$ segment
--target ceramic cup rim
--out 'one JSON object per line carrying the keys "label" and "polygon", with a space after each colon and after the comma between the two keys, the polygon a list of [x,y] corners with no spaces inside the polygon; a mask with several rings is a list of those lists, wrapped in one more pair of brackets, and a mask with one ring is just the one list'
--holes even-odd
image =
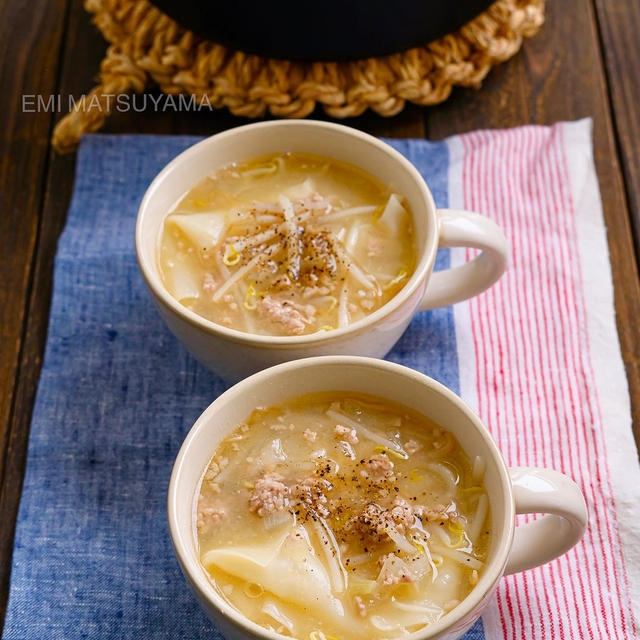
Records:
{"label": "ceramic cup rim", "polygon": [[[194,454],[194,444],[201,431],[210,431],[216,428],[215,416],[217,411],[228,403],[241,402],[243,394],[250,394],[252,388],[271,383],[281,375],[296,370],[327,366],[339,367],[353,365],[361,368],[363,372],[373,369],[393,374],[400,378],[410,378],[438,394],[460,411],[464,413],[481,437],[491,456],[485,463],[494,466],[499,476],[501,495],[496,498],[503,501],[503,516],[501,525],[492,531],[492,536],[501,536],[495,546],[495,553],[485,567],[478,583],[459,605],[436,622],[407,636],[411,640],[426,640],[447,631],[478,608],[503,574],[512,544],[515,528],[515,504],[509,472],[501,453],[489,432],[474,411],[457,395],[446,386],[426,375],[405,366],[379,359],[359,356],[319,356],[286,362],[258,372],[231,387],[210,404],[198,418],[188,433],[175,460],[170,480],[167,499],[168,526],[174,550],[185,576],[197,595],[246,636],[266,640],[286,640],[285,636],[267,630],[250,620],[224,600],[206,578],[202,567],[189,551],[188,543],[181,534],[179,525],[180,477]],[[309,393],[315,391],[310,383]]]}
{"label": "ceramic cup rim", "polygon": [[[295,348],[301,346],[323,345],[362,333],[399,309],[422,285],[433,269],[438,246],[439,230],[436,206],[432,194],[423,177],[409,160],[385,142],[371,135],[344,125],[313,120],[292,119],[253,123],[233,128],[209,137],[191,146],[171,160],[155,177],[145,192],[138,210],[135,229],[135,248],[138,264],[144,280],[156,299],[187,323],[207,333],[237,343],[265,347]],[[237,137],[266,129],[281,129],[291,135],[296,129],[305,128],[329,131],[362,141],[386,156],[387,162],[399,165],[418,187],[423,207],[419,212],[412,208],[411,216],[427,215],[427,237],[422,246],[416,247],[419,257],[413,273],[405,286],[387,302],[372,313],[346,327],[325,332],[295,336],[277,336],[247,333],[221,325],[205,318],[183,306],[170,294],[161,281],[156,258],[148,260],[142,248],[145,242],[144,228],[148,217],[153,215],[153,200],[176,169],[207,149],[211,149],[230,138]],[[193,186],[192,182],[184,185],[184,193]]]}

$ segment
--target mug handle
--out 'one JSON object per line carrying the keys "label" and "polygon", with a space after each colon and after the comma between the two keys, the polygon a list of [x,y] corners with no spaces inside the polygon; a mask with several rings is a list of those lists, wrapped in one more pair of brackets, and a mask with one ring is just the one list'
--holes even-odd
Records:
{"label": "mug handle", "polygon": [[512,574],[544,564],[565,553],[580,541],[586,529],[588,515],[584,496],[576,483],[564,474],[553,470],[527,467],[519,467],[510,469],[517,514],[543,513],[547,514],[531,522],[516,527],[513,543],[506,565],[505,574]]}
{"label": "mug handle", "polygon": [[508,243],[501,229],[491,220],[479,214],[470,212],[445,209],[439,209],[437,213],[439,220],[439,247],[469,247],[481,249],[482,253],[470,262],[460,266],[432,273],[425,293],[419,307],[420,311],[453,304],[477,295],[495,283],[505,271],[508,255]]}

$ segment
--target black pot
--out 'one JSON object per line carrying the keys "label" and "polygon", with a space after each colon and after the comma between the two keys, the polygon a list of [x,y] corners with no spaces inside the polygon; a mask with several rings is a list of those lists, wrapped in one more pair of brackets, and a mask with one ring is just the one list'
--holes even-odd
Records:
{"label": "black pot", "polygon": [[328,0],[311,3],[304,0],[225,0],[155,0],[154,4],[184,27],[207,39],[234,49],[269,57],[293,60],[324,61],[343,61],[396,53],[428,42],[456,30],[491,5],[491,0]]}

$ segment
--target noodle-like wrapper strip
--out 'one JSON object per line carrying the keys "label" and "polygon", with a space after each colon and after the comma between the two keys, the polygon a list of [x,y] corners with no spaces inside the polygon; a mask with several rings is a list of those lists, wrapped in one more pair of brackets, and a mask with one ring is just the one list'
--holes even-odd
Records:
{"label": "noodle-like wrapper strip", "polygon": [[460,567],[450,561],[446,565],[439,568],[437,577],[433,581],[427,580],[422,583],[422,595],[427,598],[435,605],[444,606],[444,604],[458,598],[458,589],[461,582],[465,578]]}
{"label": "noodle-like wrapper strip", "polygon": [[407,227],[407,212],[401,201],[400,197],[396,194],[391,194],[383,211],[377,223],[386,228],[387,231],[395,235],[406,231]]}
{"label": "noodle-like wrapper strip", "polygon": [[371,274],[383,285],[388,284],[402,270],[404,263],[404,248],[402,240],[397,233],[379,222],[373,224],[366,222],[357,224],[357,237],[351,239],[353,244],[349,249],[351,255],[356,256],[359,264],[366,271]]}
{"label": "noodle-like wrapper strip", "polygon": [[[202,558],[202,562],[205,567],[212,565],[218,565],[226,571],[235,575],[233,571],[228,571],[220,562],[221,558],[228,565],[234,562],[233,558],[238,558],[238,565],[246,561],[250,563],[254,566],[266,567],[271,564],[280,552],[285,540],[290,534],[289,530],[279,531],[273,536],[264,538],[264,543],[260,545],[241,546],[213,549],[204,554]],[[251,580],[253,583],[257,580]]]}
{"label": "noodle-like wrapper strip", "polygon": [[302,200],[309,197],[317,192],[314,182],[311,178],[307,178],[302,182],[296,185],[290,187],[284,191],[284,195],[285,195],[292,200]]}
{"label": "noodle-like wrapper strip", "polygon": [[205,554],[202,560],[205,567],[214,565],[227,573],[248,581],[257,583],[284,602],[288,602],[316,612],[321,615],[325,615],[329,612],[343,617],[344,612],[341,602],[332,596],[330,581],[325,568],[314,552],[304,528],[300,526],[282,537],[279,545],[275,542],[265,545],[213,549]]}
{"label": "noodle-like wrapper strip", "polygon": [[395,633],[415,627],[432,624],[438,620],[444,613],[443,609],[435,605],[412,605],[402,608],[395,606],[397,603],[391,603],[379,608],[376,614],[370,616],[370,622],[377,629],[382,631]]}
{"label": "noodle-like wrapper strip", "polygon": [[177,259],[171,267],[165,270],[165,279],[166,285],[171,295],[181,302],[188,299],[197,299],[200,295],[202,290],[200,277],[194,269],[189,265]]}
{"label": "noodle-like wrapper strip", "polygon": [[167,224],[176,226],[189,240],[197,249],[204,250],[209,250],[218,245],[222,240],[227,227],[225,212],[215,211],[214,212],[198,213],[186,213],[188,214],[174,213],[167,217]]}

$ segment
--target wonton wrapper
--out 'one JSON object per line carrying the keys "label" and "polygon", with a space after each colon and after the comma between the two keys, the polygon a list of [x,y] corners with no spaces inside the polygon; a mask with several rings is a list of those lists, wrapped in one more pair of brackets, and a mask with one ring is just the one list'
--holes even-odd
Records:
{"label": "wonton wrapper", "polygon": [[381,225],[390,233],[394,235],[405,233],[408,227],[408,214],[401,200],[401,197],[395,194],[391,194],[387,203],[377,223]]}
{"label": "wonton wrapper", "polygon": [[418,604],[414,611],[404,611],[393,607],[393,602],[380,609],[377,613],[370,616],[370,622],[377,630],[395,633],[402,632],[409,628],[422,626],[432,624],[438,620],[442,615],[443,611],[434,607],[425,607],[421,612]]}
{"label": "wonton wrapper", "polygon": [[[385,226],[378,223],[359,223],[357,237],[353,247],[349,247],[352,254],[358,262],[367,272],[372,274],[384,284],[389,280],[397,277],[405,262],[405,248],[400,235],[390,233]],[[377,246],[382,248],[373,255],[369,255],[369,246]]]}
{"label": "wonton wrapper", "polygon": [[439,569],[436,579],[431,584],[428,580],[423,594],[436,604],[442,606],[446,603],[459,597],[459,586],[464,579],[461,566],[452,560],[447,560]]}
{"label": "wonton wrapper", "polygon": [[308,178],[296,185],[292,186],[285,190],[284,195],[285,195],[292,200],[301,200],[307,198],[316,193],[316,188],[312,178]]}
{"label": "wonton wrapper", "polygon": [[201,290],[201,277],[193,268],[191,264],[176,260],[171,267],[166,268],[164,271],[166,285],[171,295],[181,302],[188,299],[196,299],[200,296]]}
{"label": "wonton wrapper", "polygon": [[379,630],[396,634],[408,629],[435,623],[445,612],[443,605],[458,598],[459,592],[459,585],[464,578],[460,567],[452,561],[447,561],[433,581],[428,577],[420,582],[420,600],[406,601],[399,598],[397,602],[388,602],[377,608],[374,614],[370,618],[371,624]]}
{"label": "wonton wrapper", "polygon": [[284,602],[294,604],[324,617],[328,614],[343,616],[344,612],[341,602],[332,596],[329,578],[322,564],[315,555],[304,527],[297,526],[292,534],[290,530],[261,545],[224,548],[210,550],[203,556],[202,561],[205,567],[214,565],[227,573],[250,582],[259,584]]}
{"label": "wonton wrapper", "polygon": [[223,237],[227,226],[225,213],[218,211],[203,213],[192,213],[184,214],[176,213],[172,214],[167,217],[167,225],[175,225],[193,244],[197,249],[204,250],[209,250],[219,244]]}

